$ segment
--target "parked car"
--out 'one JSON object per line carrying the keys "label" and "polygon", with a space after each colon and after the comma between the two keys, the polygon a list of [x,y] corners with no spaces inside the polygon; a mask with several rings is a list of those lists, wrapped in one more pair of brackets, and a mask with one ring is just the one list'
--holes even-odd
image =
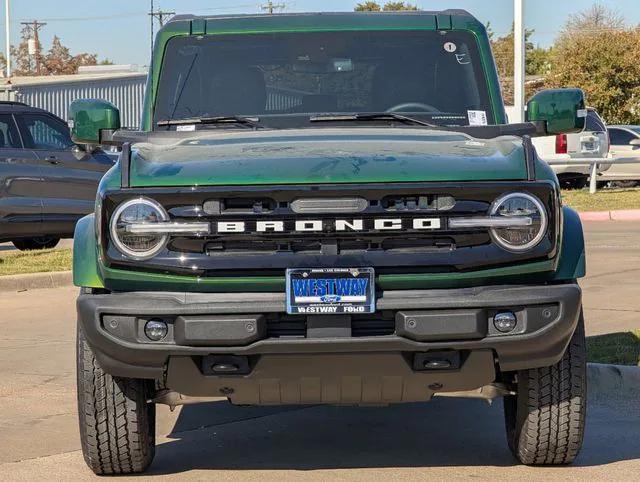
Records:
{"label": "parked car", "polygon": [[599,181],[612,182],[626,186],[634,186],[640,184],[640,126],[624,125],[615,125],[608,128],[611,145],[610,156],[613,160],[620,159],[636,159],[639,163],[612,164],[611,168],[599,176]]}
{"label": "parked car", "polygon": [[96,192],[99,181],[107,170],[114,164],[114,159],[99,149],[91,151],[72,142],[68,126],[63,120],[47,111],[16,102],[0,102],[0,242],[12,241],[17,248],[22,250],[50,248],[56,246],[60,239],[72,237],[77,220],[93,211]]}
{"label": "parked car", "polygon": [[[575,134],[565,134],[536,138],[533,141],[540,157],[545,161],[556,160],[566,160],[567,164],[552,164],[552,168],[558,177],[562,187],[580,189],[586,186],[590,177],[591,169],[590,165],[581,165],[572,160],[588,158],[605,159],[609,156],[609,138],[606,125],[595,109],[588,108],[585,131]],[[598,168],[599,180],[602,173],[610,168],[610,164],[601,164]]]}
{"label": "parked car", "polygon": [[172,406],[223,396],[236,405],[330,404],[371,405],[427,401],[437,396],[503,399],[507,440],[516,458],[527,465],[568,464],[576,457],[582,444],[586,405],[586,354],[579,279],[585,275],[584,237],[577,212],[562,205],[556,176],[530,145],[528,136],[583,132],[585,94],[576,88],[541,91],[529,103],[528,122],[508,127],[486,27],[464,10],[374,15],[357,13],[200,17],[180,16],[165,25],[154,48],[155,67],[150,73],[141,131],[118,131],[117,112],[95,101],[76,101],[69,107],[76,142],[99,143],[103,132],[113,132],[112,141],[122,143],[122,156],[100,185],[95,212],[78,222],[74,239],[74,283],[81,289],[77,303],[77,385],[81,443],[85,461],[96,474],[124,474],[145,471],[154,456],[156,403]]}

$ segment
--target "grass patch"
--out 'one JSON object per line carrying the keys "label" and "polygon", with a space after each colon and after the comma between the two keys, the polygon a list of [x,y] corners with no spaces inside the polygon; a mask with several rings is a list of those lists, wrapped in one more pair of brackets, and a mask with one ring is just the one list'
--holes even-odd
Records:
{"label": "grass patch", "polygon": [[606,211],[617,210],[640,209],[640,189],[634,188],[629,189],[606,189],[600,190],[595,194],[590,194],[588,190],[571,190],[562,192],[562,196],[565,204],[580,212],[591,211]]}
{"label": "grass patch", "polygon": [[587,356],[589,362],[625,365],[640,366],[640,329],[632,332],[610,334],[591,337],[587,338]]}
{"label": "grass patch", "polygon": [[22,252],[16,251],[0,252],[0,276],[42,272],[63,271],[71,270],[72,266],[72,249],[51,249],[53,250],[31,251]]}

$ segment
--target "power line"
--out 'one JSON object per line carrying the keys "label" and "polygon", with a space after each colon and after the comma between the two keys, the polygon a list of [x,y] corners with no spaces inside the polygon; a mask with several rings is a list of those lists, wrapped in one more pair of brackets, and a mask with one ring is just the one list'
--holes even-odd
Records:
{"label": "power line", "polygon": [[145,16],[149,12],[141,11],[135,12],[121,13],[109,15],[92,16],[78,17],[59,17],[43,18],[48,22],[64,22],[81,21],[102,20],[106,20],[126,18],[130,18],[136,16]]}
{"label": "power line", "polygon": [[152,10],[148,15],[152,17],[152,20],[157,19],[161,28],[163,27],[165,23],[165,19],[169,19],[175,15],[177,13],[174,11],[166,11],[160,10],[154,11]]}
{"label": "power line", "polygon": [[[113,20],[149,16],[149,11],[132,11],[128,12],[108,15],[69,17],[50,17],[42,19],[47,22],[73,22],[96,21]],[[214,7],[197,8],[192,11],[196,12],[219,11],[245,9],[255,7],[255,3],[247,3],[243,4],[226,5]],[[4,25],[1,22],[0,25]]]}
{"label": "power line", "polygon": [[281,11],[285,9],[287,5],[283,4],[275,4],[270,0],[269,0],[267,4],[261,6],[261,9],[268,12],[271,15],[273,15],[275,10],[279,10]]}
{"label": "power line", "polygon": [[32,37],[34,41],[35,45],[35,51],[34,55],[35,59],[36,75],[41,75],[40,56],[40,52],[39,31],[41,28],[47,25],[47,23],[34,20],[30,22],[21,22],[21,24],[25,26],[30,38]]}

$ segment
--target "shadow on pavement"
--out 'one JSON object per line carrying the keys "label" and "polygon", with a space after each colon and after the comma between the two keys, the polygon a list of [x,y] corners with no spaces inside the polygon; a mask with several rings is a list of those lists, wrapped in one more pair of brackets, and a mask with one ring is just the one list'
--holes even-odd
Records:
{"label": "shadow on pavement", "polygon": [[[494,466],[505,467],[516,465],[507,447],[505,435],[501,401],[490,407],[484,402],[476,400],[437,400],[427,404],[398,405],[384,408],[333,407],[325,406],[302,407],[252,408],[235,407],[223,401],[184,407],[169,438],[174,440],[158,446],[155,462],[151,468],[151,474],[177,473],[193,469],[230,470],[267,470],[284,469],[297,470],[402,467]],[[585,446],[575,466],[592,466],[640,458],[640,447],[636,439],[640,424],[637,414],[615,415],[625,411],[611,407],[591,407]]]}

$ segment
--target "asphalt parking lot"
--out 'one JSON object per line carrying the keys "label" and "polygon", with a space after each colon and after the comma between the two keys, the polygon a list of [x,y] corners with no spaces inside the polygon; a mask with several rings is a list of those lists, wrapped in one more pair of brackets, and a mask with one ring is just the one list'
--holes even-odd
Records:
{"label": "asphalt parking lot", "polygon": [[[568,480],[596,478],[611,480],[636,480],[640,469],[640,401],[612,396],[593,398],[589,410],[585,448],[574,466],[561,468],[530,468],[515,465],[506,447],[501,405],[471,400],[437,400],[431,403],[379,408],[306,407],[300,408],[239,408],[222,401],[179,409],[172,413],[165,407],[159,407],[157,456],[148,475],[178,479],[269,480],[309,479],[368,480],[460,479],[465,478],[525,480]],[[54,289],[0,294],[0,480],[28,479],[75,480],[91,477],[79,451],[75,398],[75,288]],[[640,327],[640,223],[588,223],[587,228],[589,277],[583,282],[587,335],[624,331]]]}

